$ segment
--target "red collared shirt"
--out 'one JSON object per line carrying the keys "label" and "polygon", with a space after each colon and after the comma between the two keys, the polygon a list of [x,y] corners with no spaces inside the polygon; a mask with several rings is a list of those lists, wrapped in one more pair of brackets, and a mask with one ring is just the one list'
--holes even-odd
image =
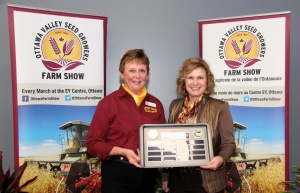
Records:
{"label": "red collared shirt", "polygon": [[86,142],[86,146],[89,153],[102,159],[107,159],[113,147],[116,146],[133,150],[137,153],[137,148],[139,148],[139,129],[142,124],[165,124],[166,122],[163,105],[160,100],[148,93],[139,107],[138,108],[132,96],[130,95],[120,85],[120,88],[104,98],[99,102],[92,120]]}

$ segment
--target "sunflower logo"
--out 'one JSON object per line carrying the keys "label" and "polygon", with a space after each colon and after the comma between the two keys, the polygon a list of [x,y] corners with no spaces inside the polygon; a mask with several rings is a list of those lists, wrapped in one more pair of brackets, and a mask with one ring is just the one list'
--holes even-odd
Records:
{"label": "sunflower logo", "polygon": [[248,67],[253,65],[257,62],[261,60],[257,58],[259,54],[259,43],[258,41],[254,35],[248,32],[238,32],[231,36],[228,40],[225,47],[226,51],[226,58],[228,58],[224,60],[228,67],[232,69],[236,69],[240,67]]}
{"label": "sunflower logo", "polygon": [[83,64],[80,60],[81,56],[81,46],[80,42],[77,37],[71,32],[67,30],[63,29],[56,29],[51,31],[47,34],[43,40],[42,47],[42,51],[44,58],[42,61],[43,65],[50,71],[65,70],[66,71],[74,69]]}

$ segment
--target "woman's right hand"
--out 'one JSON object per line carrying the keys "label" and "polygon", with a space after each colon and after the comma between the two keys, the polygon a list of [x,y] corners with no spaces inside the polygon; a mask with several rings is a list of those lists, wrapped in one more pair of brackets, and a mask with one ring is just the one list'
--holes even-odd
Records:
{"label": "woman's right hand", "polygon": [[162,188],[165,192],[169,192],[168,181],[163,181],[162,184]]}
{"label": "woman's right hand", "polygon": [[140,154],[139,150],[137,150],[138,154],[139,155],[134,154],[136,153],[130,149],[125,149],[127,150],[124,156],[127,158],[130,164],[134,165],[139,168],[143,168],[142,167],[140,164]]}

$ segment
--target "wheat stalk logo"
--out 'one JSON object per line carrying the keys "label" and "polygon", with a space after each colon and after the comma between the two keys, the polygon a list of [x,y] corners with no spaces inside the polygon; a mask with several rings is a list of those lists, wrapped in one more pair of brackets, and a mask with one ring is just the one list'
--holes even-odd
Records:
{"label": "wheat stalk logo", "polygon": [[[235,69],[243,65],[246,67],[252,66],[252,65],[260,60],[256,58],[251,58],[244,56],[248,54],[249,54],[252,48],[253,44],[253,39],[250,39],[244,43],[241,50],[236,40],[232,40],[231,43],[231,45],[234,51],[237,56],[238,57],[233,60],[225,60],[225,62],[230,68]],[[241,42],[245,41],[241,39],[240,42]]]}
{"label": "wheat stalk logo", "polygon": [[50,36],[50,40],[49,40],[53,50],[57,56],[58,55],[61,53],[61,52],[55,39],[51,37]]}
{"label": "wheat stalk logo", "polygon": [[236,41],[237,40],[232,40],[231,44],[234,49],[234,50],[236,54],[240,54],[241,52],[239,47]]}
{"label": "wheat stalk logo", "polygon": [[[72,52],[75,46],[74,45],[74,39],[68,40],[70,41],[65,41],[65,42],[61,51],[56,40],[52,37],[50,37],[49,40],[51,46],[53,51],[58,57],[58,58],[53,60],[53,61],[46,60],[42,60],[43,63],[46,68],[51,71],[55,71],[65,68],[65,70],[70,70],[75,68],[79,66],[79,65],[83,65],[83,63],[79,61],[73,61],[68,59],[64,59],[64,57],[70,55]],[[65,40],[63,38],[59,38],[60,42],[61,41]]]}

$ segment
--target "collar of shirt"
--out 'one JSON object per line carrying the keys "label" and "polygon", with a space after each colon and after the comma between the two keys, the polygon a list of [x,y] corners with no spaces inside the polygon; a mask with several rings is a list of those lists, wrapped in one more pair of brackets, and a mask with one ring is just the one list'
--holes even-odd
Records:
{"label": "collar of shirt", "polygon": [[[128,96],[132,97],[122,86],[121,84],[119,88],[117,91],[117,95],[121,97],[126,95],[130,95]],[[145,100],[149,95],[148,91],[144,99]]]}

